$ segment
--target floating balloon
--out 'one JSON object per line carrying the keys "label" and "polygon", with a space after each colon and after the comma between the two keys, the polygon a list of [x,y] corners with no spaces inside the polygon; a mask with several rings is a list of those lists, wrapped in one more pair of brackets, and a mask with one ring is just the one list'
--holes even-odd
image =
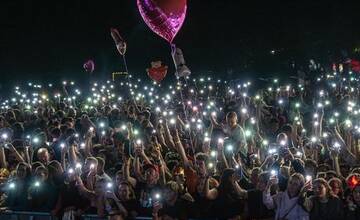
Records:
{"label": "floating balloon", "polygon": [[150,27],[151,30],[166,40],[171,43],[181,28],[184,22],[186,16],[187,6],[187,0],[137,0],[137,5],[141,15],[146,24]]}
{"label": "floating balloon", "polygon": [[151,68],[150,68],[146,70],[150,78],[158,83],[160,83],[166,76],[168,68],[167,66],[163,65],[161,61],[154,61],[156,62],[151,62]]}
{"label": "floating balloon", "polygon": [[187,67],[185,61],[182,50],[179,48],[173,48],[172,53],[172,55],[174,62],[176,70],[176,72],[175,74],[178,78],[183,77],[189,76],[191,73],[190,69]]}
{"label": "floating balloon", "polygon": [[352,71],[360,73],[360,61],[352,59],[351,59],[347,61],[348,65],[349,63]]}
{"label": "floating balloon", "polygon": [[117,29],[113,28],[111,28],[110,31],[111,31],[111,35],[114,41],[118,51],[122,56],[126,53],[127,45],[126,43],[119,33]]}
{"label": "floating balloon", "polygon": [[93,60],[89,60],[87,61],[83,64],[83,68],[84,68],[86,72],[92,73],[95,69],[95,64]]}

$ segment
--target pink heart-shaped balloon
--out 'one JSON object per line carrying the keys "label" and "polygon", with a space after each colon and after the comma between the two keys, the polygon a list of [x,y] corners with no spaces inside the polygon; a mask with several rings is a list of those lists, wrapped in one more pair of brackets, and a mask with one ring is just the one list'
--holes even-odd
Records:
{"label": "pink heart-shaped balloon", "polygon": [[186,16],[187,6],[187,0],[137,0],[137,5],[141,15],[146,24],[150,27],[151,30],[166,40],[171,43],[181,28],[184,22]]}

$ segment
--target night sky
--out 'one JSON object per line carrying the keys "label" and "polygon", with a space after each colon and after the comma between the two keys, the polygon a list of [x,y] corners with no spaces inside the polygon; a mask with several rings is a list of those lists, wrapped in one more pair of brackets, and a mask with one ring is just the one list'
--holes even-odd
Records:
{"label": "night sky", "polygon": [[[360,45],[360,9],[354,2],[313,0],[309,1],[254,1],[250,4],[237,0],[188,0],[188,15],[182,29],[174,41],[184,52],[186,61],[194,74],[202,75],[211,71],[218,75],[237,78],[254,74],[267,77],[273,74],[290,74],[289,64],[295,62],[299,66],[313,58],[326,62],[338,60],[343,56],[359,56],[352,51]],[[127,57],[130,71],[142,78],[146,78],[145,69],[150,66],[150,61],[161,60],[170,67],[169,78],[173,71],[169,46],[167,42],[150,31],[143,21],[137,9],[135,0],[81,1],[77,0],[51,1],[30,1],[6,0],[0,2],[0,72],[1,76],[0,87],[28,80],[42,80],[85,79],[87,75],[82,68],[82,64],[88,59],[93,59],[96,64],[95,74],[101,77],[111,77],[111,72],[125,70],[109,32],[110,27],[116,27],[127,41],[128,45]],[[271,54],[270,50],[275,50],[275,55]]]}

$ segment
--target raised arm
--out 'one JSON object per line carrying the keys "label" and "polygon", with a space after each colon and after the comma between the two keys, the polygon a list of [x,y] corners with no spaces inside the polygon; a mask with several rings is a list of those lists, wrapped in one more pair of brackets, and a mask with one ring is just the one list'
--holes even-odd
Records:
{"label": "raised arm", "polygon": [[7,163],[4,149],[2,143],[0,146],[0,164],[1,168],[7,168]]}
{"label": "raised arm", "polygon": [[214,188],[210,190],[209,187],[209,177],[208,177],[205,182],[204,191],[205,197],[210,200],[215,200],[218,196],[218,190],[215,188]]}
{"label": "raised arm", "polygon": [[130,167],[131,161],[130,163],[130,158],[124,156],[123,159],[123,164],[122,168],[125,179],[134,187],[135,187],[137,183],[136,179],[130,176]]}
{"label": "raised arm", "polygon": [[22,162],[26,163],[26,161],[24,159],[19,153],[13,145],[9,143],[7,143],[7,145],[10,151],[14,154],[16,159],[18,162]]}
{"label": "raised arm", "polygon": [[179,137],[178,131],[177,130],[175,131],[174,140],[175,148],[179,154],[185,167],[189,167],[190,165],[189,161],[187,157],[183,146]]}

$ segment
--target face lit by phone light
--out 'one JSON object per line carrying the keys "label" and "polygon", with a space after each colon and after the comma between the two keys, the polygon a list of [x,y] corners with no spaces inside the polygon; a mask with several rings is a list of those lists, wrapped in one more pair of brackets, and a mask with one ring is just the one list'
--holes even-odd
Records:
{"label": "face lit by phone light", "polygon": [[118,187],[118,191],[119,199],[122,201],[128,201],[130,199],[131,193],[131,189],[129,185],[125,183],[121,183]]}
{"label": "face lit by phone light", "polygon": [[50,160],[50,156],[48,150],[45,148],[40,148],[37,153],[37,157],[41,163],[42,162],[44,164],[48,164]]}
{"label": "face lit by phone light", "polygon": [[237,116],[235,112],[230,112],[226,117],[226,119],[227,123],[230,128],[234,128],[237,124],[238,118],[237,120]]}
{"label": "face lit by phone light", "polygon": [[159,178],[159,176],[158,171],[153,168],[148,168],[145,172],[145,179],[147,184],[151,185],[156,184]]}
{"label": "face lit by phone light", "polygon": [[277,137],[277,141],[276,141],[279,145],[284,146],[286,146],[288,141],[287,135],[284,133],[280,133]]}

